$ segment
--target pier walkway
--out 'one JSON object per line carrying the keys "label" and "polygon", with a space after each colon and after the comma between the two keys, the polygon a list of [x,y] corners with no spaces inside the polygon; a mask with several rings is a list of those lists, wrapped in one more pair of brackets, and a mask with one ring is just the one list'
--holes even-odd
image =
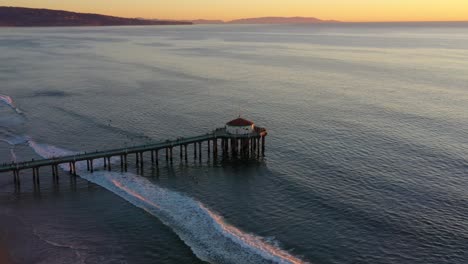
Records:
{"label": "pier walkway", "polygon": [[243,135],[231,134],[227,132],[225,128],[220,128],[206,134],[187,138],[178,138],[174,140],[168,140],[151,144],[99,151],[91,153],[82,153],[74,155],[57,157],[47,159],[35,160],[24,162],[10,163],[0,166],[0,173],[13,172],[14,182],[18,185],[20,181],[19,174],[21,170],[32,169],[33,173],[34,183],[39,182],[39,168],[51,165],[54,178],[58,177],[58,166],[64,164],[68,164],[70,168],[70,173],[76,175],[75,162],[86,161],[88,171],[94,172],[93,160],[104,159],[104,167],[111,171],[111,157],[120,157],[120,167],[122,171],[127,171],[128,162],[126,157],[131,154],[136,154],[136,164],[143,167],[143,154],[146,152],[151,152],[151,163],[158,165],[158,152],[164,149],[166,153],[165,158],[172,163],[173,159],[172,151],[175,146],[180,148],[179,154],[181,159],[188,160],[188,155],[187,146],[193,145],[194,158],[197,159],[197,151],[200,161],[202,156],[202,143],[207,141],[207,148],[209,157],[212,149],[214,159],[218,158],[218,146],[222,151],[223,157],[229,156],[247,158],[257,158],[264,154],[265,148],[265,137],[267,133],[265,128],[256,127],[254,132]]}

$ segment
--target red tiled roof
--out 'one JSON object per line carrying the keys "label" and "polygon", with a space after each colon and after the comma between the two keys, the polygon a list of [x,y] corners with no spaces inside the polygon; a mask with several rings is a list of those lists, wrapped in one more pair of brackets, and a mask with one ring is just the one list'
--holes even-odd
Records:
{"label": "red tiled roof", "polygon": [[254,124],[254,123],[250,121],[239,117],[239,118],[233,120],[227,123],[228,126],[250,126]]}

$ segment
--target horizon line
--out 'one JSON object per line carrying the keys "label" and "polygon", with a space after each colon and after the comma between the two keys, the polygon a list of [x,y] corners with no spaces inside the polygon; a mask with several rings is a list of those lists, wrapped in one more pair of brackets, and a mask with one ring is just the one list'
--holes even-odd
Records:
{"label": "horizon line", "polygon": [[420,23],[463,23],[468,22],[468,20],[393,20],[357,21],[346,21],[334,19],[324,19],[314,16],[292,16],[270,15],[266,15],[254,17],[244,17],[226,20],[213,18],[213,19],[204,18],[188,19],[163,18],[133,17],[120,16],[111,14],[83,11],[84,12],[68,10],[60,9],[53,9],[44,7],[38,8],[18,6],[0,6],[1,7],[20,8],[39,9],[57,11],[62,11],[75,13],[88,14],[100,15],[116,17],[134,19],[152,20],[171,21],[186,21],[188,22],[200,20],[211,21],[219,21],[223,23],[227,23],[238,20],[250,19],[265,18],[312,18],[317,19],[323,21],[316,23],[301,23],[304,24],[313,24],[336,23],[349,23],[347,24],[356,23]]}

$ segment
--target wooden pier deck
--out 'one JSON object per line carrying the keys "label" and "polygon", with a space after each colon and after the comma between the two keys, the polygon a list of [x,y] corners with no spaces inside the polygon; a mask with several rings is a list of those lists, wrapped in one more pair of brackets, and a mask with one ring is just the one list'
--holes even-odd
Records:
{"label": "wooden pier deck", "polygon": [[111,171],[111,157],[120,157],[120,167],[122,171],[127,171],[128,162],[126,157],[130,154],[136,154],[136,165],[143,167],[143,153],[147,152],[151,152],[151,162],[157,165],[159,159],[158,154],[159,150],[165,150],[166,153],[165,158],[172,163],[173,159],[172,151],[175,146],[180,148],[179,154],[181,159],[188,160],[188,154],[187,147],[193,144],[194,159],[198,156],[201,161],[202,143],[207,141],[208,158],[212,151],[214,160],[218,158],[218,146],[222,151],[222,155],[227,156],[249,158],[257,158],[264,155],[265,149],[265,138],[267,133],[265,128],[256,127],[254,132],[246,135],[236,135],[227,133],[225,128],[219,128],[210,133],[197,136],[164,141],[151,144],[99,151],[91,153],[82,153],[74,155],[64,156],[30,161],[4,164],[0,168],[0,173],[13,172],[14,180],[15,184],[19,184],[20,180],[19,175],[20,170],[32,169],[33,173],[34,183],[39,182],[39,168],[51,165],[54,178],[58,177],[58,166],[62,164],[68,164],[70,168],[70,173],[76,175],[75,162],[86,161],[88,171],[94,172],[94,166],[93,161],[99,159],[104,159],[104,167]]}

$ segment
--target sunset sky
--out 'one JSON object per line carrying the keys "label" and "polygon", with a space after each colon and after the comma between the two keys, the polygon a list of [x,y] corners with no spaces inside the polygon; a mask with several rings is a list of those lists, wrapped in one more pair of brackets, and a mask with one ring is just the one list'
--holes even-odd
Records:
{"label": "sunset sky", "polygon": [[271,16],[305,16],[354,22],[375,21],[468,21],[468,0],[286,0],[282,1],[278,0],[0,0],[0,6],[16,6],[67,10],[81,12],[87,12],[129,17],[159,18],[166,19],[216,19],[227,20],[250,17]]}

